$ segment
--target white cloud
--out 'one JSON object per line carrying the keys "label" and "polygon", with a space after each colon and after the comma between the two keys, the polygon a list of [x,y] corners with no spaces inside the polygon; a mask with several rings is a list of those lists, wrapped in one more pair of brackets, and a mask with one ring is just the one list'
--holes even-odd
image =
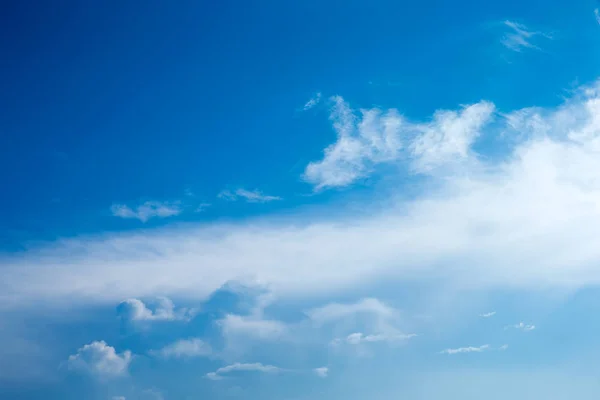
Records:
{"label": "white cloud", "polygon": [[322,95],[320,92],[318,92],[310,99],[306,102],[303,108],[303,111],[306,111],[313,108],[320,103]]}
{"label": "white cloud", "polygon": [[597,7],[594,11],[594,13],[597,23],[600,24],[600,11]]}
{"label": "white cloud", "polygon": [[498,348],[498,350],[503,351],[507,350],[509,346],[508,344],[505,344],[503,345]]}
{"label": "white cloud", "polygon": [[241,198],[250,203],[262,203],[274,201],[282,200],[282,198],[278,196],[265,195],[261,192],[257,190],[252,191],[240,188],[234,191],[229,190],[225,190],[219,193],[218,197],[225,200],[233,201],[237,200]]}
{"label": "white cloud", "polygon": [[[191,299],[202,299],[228,281],[250,276],[265,282],[280,297],[305,297],[344,292],[380,283],[390,285],[402,282],[443,282],[446,287],[475,287],[479,289],[577,288],[600,283],[600,219],[600,98],[596,85],[581,89],[565,103],[554,108],[529,108],[496,114],[495,123],[483,126],[479,135],[505,139],[506,151],[487,158],[485,146],[471,148],[468,156],[477,162],[468,162],[459,170],[448,169],[444,175],[429,175],[425,186],[415,178],[416,192],[408,198],[404,194],[404,175],[398,177],[383,199],[376,197],[374,201],[361,200],[362,214],[354,207],[348,212],[339,203],[316,213],[301,210],[289,213],[284,217],[248,219],[235,223],[216,222],[64,239],[32,247],[26,251],[0,255],[0,304],[5,308],[23,307],[38,302],[54,305],[66,302],[85,305],[95,302],[109,303],[130,297],[142,297],[163,294]],[[410,158],[400,163],[413,164]]]}
{"label": "white cloud", "polygon": [[200,203],[196,208],[194,211],[194,212],[199,213],[197,212],[202,212],[204,211],[212,205],[209,203]]}
{"label": "white cloud", "polygon": [[181,358],[202,357],[206,357],[212,355],[212,350],[209,345],[199,338],[191,338],[187,339],[182,339],[168,345],[159,350],[152,351],[149,353],[165,358]]}
{"label": "white cloud", "polygon": [[345,304],[339,303],[331,303],[321,307],[312,309],[306,312],[307,316],[314,322],[318,324],[322,324],[362,313],[374,315],[385,319],[394,317],[396,314],[396,310],[386,305],[377,299],[371,298],[366,298],[354,303]]}
{"label": "white cloud", "polygon": [[143,222],[147,222],[150,218],[164,218],[178,215],[182,212],[182,208],[178,202],[170,202],[148,201],[134,208],[121,204],[113,204],[111,207],[111,211],[114,216],[126,219],[137,219]]}
{"label": "white cloud", "polygon": [[[356,332],[351,334],[346,337],[345,342],[352,345],[357,345],[363,343],[386,342],[395,342],[404,341],[417,336],[414,334],[402,334],[398,333],[392,334],[370,334],[366,335],[360,332]],[[341,341],[338,339],[334,339],[333,344],[339,344]]]}
{"label": "white cloud", "polygon": [[87,372],[101,378],[108,378],[126,375],[128,367],[132,359],[132,355],[130,351],[125,351],[120,354],[116,353],[115,349],[103,341],[95,341],[78,349],[76,354],[69,356],[67,363],[70,369]]}
{"label": "white cloud", "polygon": [[304,173],[304,179],[315,186],[316,190],[350,185],[360,178],[368,176],[378,164],[395,163],[404,158],[410,158],[412,171],[420,173],[432,173],[440,168],[462,163],[471,156],[470,146],[479,135],[481,128],[489,121],[495,106],[488,102],[482,102],[465,107],[458,112],[445,110],[436,112],[431,122],[419,123],[410,122],[393,109],[384,112],[378,109],[360,110],[359,117],[340,96],[333,98],[335,104],[330,115],[330,119],[337,134],[337,141],[326,149],[322,160],[309,163]]}
{"label": "white cloud", "polygon": [[519,322],[519,323],[505,327],[505,329],[513,328],[516,329],[521,330],[525,332],[531,331],[535,329],[535,325],[527,324],[526,324],[523,322]]}
{"label": "white cloud", "polygon": [[486,313],[483,314],[480,314],[480,317],[485,318],[489,318],[495,315],[497,313],[494,311]]}
{"label": "white cloud", "polygon": [[195,310],[185,308],[175,309],[174,303],[168,297],[157,297],[156,304],[154,310],[149,309],[141,300],[133,298],[122,301],[119,307],[122,315],[134,321],[170,321],[179,320],[188,321],[194,316]]}
{"label": "white cloud", "polygon": [[327,367],[318,367],[320,368],[316,368],[312,371],[314,371],[316,375],[322,378],[326,378],[328,376],[329,370]]}
{"label": "white cloud", "polygon": [[222,330],[224,335],[229,336],[234,336],[241,335],[258,339],[274,339],[282,337],[286,333],[287,327],[284,323],[274,320],[264,319],[260,316],[250,315],[252,316],[241,316],[239,315],[229,314],[222,318],[218,323]]}
{"label": "white cloud", "polygon": [[260,363],[236,363],[223,367],[222,367],[213,372],[210,372],[205,375],[208,379],[214,380],[218,380],[223,379],[223,375],[236,371],[252,371],[266,373],[273,373],[281,371],[281,369],[277,367],[270,365],[264,365]]}
{"label": "white cloud", "polygon": [[450,349],[447,349],[440,352],[442,354],[446,354],[451,355],[463,353],[482,352],[490,349],[490,346],[486,344],[478,347],[471,347],[473,346]]}
{"label": "white cloud", "polygon": [[547,39],[552,39],[549,34],[538,31],[530,31],[525,25],[508,20],[503,23],[510,30],[502,37],[501,42],[505,47],[516,52],[521,52],[525,49],[539,49],[539,47],[533,43],[534,38],[539,37],[543,37]]}

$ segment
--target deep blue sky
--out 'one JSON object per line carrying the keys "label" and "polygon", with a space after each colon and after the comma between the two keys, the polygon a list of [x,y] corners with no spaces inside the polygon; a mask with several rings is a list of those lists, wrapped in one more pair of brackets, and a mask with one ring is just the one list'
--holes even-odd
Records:
{"label": "deep blue sky", "polygon": [[597,399],[597,323],[591,320],[598,305],[600,198],[600,14],[597,1],[270,1],[7,2],[0,15],[0,321],[0,399],[189,399],[193,398],[356,399],[514,398]]}

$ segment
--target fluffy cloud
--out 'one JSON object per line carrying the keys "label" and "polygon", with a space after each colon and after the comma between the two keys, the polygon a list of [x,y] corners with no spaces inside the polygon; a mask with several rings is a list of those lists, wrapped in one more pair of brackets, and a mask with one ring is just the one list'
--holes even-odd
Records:
{"label": "fluffy cloud", "polygon": [[233,201],[237,200],[241,198],[250,203],[264,203],[274,201],[282,200],[282,197],[276,196],[266,195],[261,192],[257,190],[252,191],[240,188],[234,191],[229,190],[225,190],[219,193],[218,197],[225,200]]}
{"label": "fluffy cloud", "polygon": [[113,204],[111,207],[111,211],[114,216],[126,219],[137,219],[143,222],[147,222],[150,218],[164,218],[178,215],[182,212],[182,208],[178,202],[170,202],[148,201],[134,208],[121,204]]}
{"label": "fluffy cloud", "polygon": [[[444,169],[445,174],[428,175],[427,183],[408,199],[402,195],[403,186],[398,182],[398,196],[386,192],[386,200],[365,203],[366,213],[347,212],[337,204],[335,213],[298,211],[283,218],[258,218],[231,224],[219,222],[61,240],[16,253],[2,255],[0,261],[0,304],[4,307],[18,307],[39,300],[55,305],[60,301],[112,302],[131,297],[153,296],[159,293],[202,299],[228,281],[249,276],[267,282],[278,296],[312,296],[343,292],[369,283],[428,282],[443,280],[446,286],[489,288],[575,288],[600,283],[600,221],[600,99],[597,85],[581,89],[562,105],[552,109],[531,108],[496,114],[494,123],[484,125],[478,134],[500,140],[506,152],[485,158],[486,146],[472,146],[467,153],[469,162],[463,163],[460,170]],[[382,111],[380,119],[384,120],[389,113]],[[455,115],[464,115],[464,107]]]}
{"label": "fluffy cloud", "polygon": [[277,367],[270,365],[264,365],[260,363],[236,363],[220,368],[213,372],[210,372],[205,375],[208,379],[214,380],[218,380],[223,379],[223,375],[236,371],[253,371],[265,373],[272,373],[281,371],[281,369]]}
{"label": "fluffy cloud", "polygon": [[202,340],[198,338],[181,339],[158,350],[151,351],[151,354],[166,358],[182,358],[201,357],[205,357],[212,354],[212,350],[210,346]]}
{"label": "fluffy cloud", "polygon": [[116,353],[115,349],[103,341],[95,341],[78,349],[76,354],[69,356],[67,363],[70,369],[87,372],[101,378],[108,378],[126,375],[132,356],[131,351],[125,351],[120,354]]}
{"label": "fluffy cloud", "polygon": [[552,39],[549,34],[538,31],[530,31],[525,25],[508,20],[503,23],[509,30],[502,38],[501,43],[507,48],[516,52],[521,52],[525,49],[539,49],[539,47],[533,43],[533,40],[538,37],[542,37],[548,39]]}
{"label": "fluffy cloud", "polygon": [[442,354],[455,355],[453,354],[468,353],[477,352],[477,353],[485,351],[490,349],[490,346],[486,344],[478,347],[471,347],[473,346],[450,349],[447,349],[440,352]]}
{"label": "fluffy cloud", "polygon": [[193,316],[195,311],[187,308],[181,308],[176,310],[173,302],[168,297],[157,297],[156,304],[154,310],[149,309],[141,300],[133,298],[123,301],[118,308],[121,315],[133,321],[167,321],[180,320],[189,321]]}

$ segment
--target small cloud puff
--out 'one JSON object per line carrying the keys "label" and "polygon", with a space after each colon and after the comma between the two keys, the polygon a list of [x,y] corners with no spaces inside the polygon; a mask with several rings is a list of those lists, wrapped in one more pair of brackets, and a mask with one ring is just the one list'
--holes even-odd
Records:
{"label": "small cloud puff", "polygon": [[360,332],[349,334],[344,340],[337,338],[332,341],[332,345],[336,345],[340,344],[344,341],[348,344],[353,345],[358,345],[362,343],[387,342],[393,342],[404,341],[417,336],[414,334],[401,334],[397,333],[383,334],[372,334],[366,335]]}
{"label": "small cloud puff", "polygon": [[273,373],[281,371],[281,369],[277,367],[270,365],[264,365],[260,363],[236,363],[220,368],[213,372],[210,372],[205,375],[206,378],[212,380],[219,380],[224,379],[222,375],[227,374],[231,372],[238,371],[253,371],[265,373]]}
{"label": "small cloud puff", "polygon": [[181,205],[177,202],[148,201],[134,208],[132,208],[123,204],[113,204],[111,207],[112,216],[128,219],[137,219],[142,222],[146,222],[152,218],[164,218],[179,215],[182,211]]}
{"label": "small cloud puff", "polygon": [[225,200],[231,201],[235,201],[241,198],[242,199],[249,203],[264,203],[274,201],[282,200],[282,198],[278,196],[265,195],[261,192],[257,190],[248,190],[241,188],[234,191],[229,190],[225,190],[218,194],[218,198]]}
{"label": "small cloud puff", "polygon": [[320,92],[318,92],[310,99],[306,102],[303,108],[303,111],[305,111],[309,110],[313,108],[320,103],[322,95]]}
{"label": "small cloud puff", "polygon": [[108,345],[103,341],[95,341],[78,349],[76,354],[69,356],[67,363],[69,369],[89,373],[100,378],[108,378],[122,376],[127,374],[127,370],[132,358],[131,352],[127,350],[120,354],[116,353],[115,348]]}
{"label": "small cloud puff", "polygon": [[328,375],[329,369],[326,367],[318,367],[320,368],[316,368],[313,370],[316,375],[322,378],[326,378]]}
{"label": "small cloud puff", "polygon": [[480,314],[480,317],[485,318],[489,318],[495,315],[497,313],[494,311],[486,313],[483,314]]}
{"label": "small cloud puff", "polygon": [[156,301],[156,305],[153,310],[147,307],[141,300],[133,298],[125,300],[119,304],[118,309],[119,315],[133,321],[173,321],[177,320],[188,321],[192,319],[195,314],[195,310],[192,309],[182,308],[176,310],[173,302],[168,297],[158,297]]}
{"label": "small cloud puff", "polygon": [[204,357],[208,356],[212,354],[212,350],[210,346],[202,340],[198,338],[181,339],[158,350],[154,350],[150,351],[150,354],[159,356],[165,358],[181,358]]}
{"label": "small cloud puff", "polygon": [[486,344],[478,347],[468,346],[470,347],[452,348],[446,349],[440,352],[440,354],[446,354],[451,355],[463,353],[482,352],[490,349],[490,346]]}
{"label": "small cloud puff", "polygon": [[519,322],[519,323],[505,327],[505,330],[508,329],[512,328],[520,330],[526,332],[534,330],[536,328],[535,325],[530,324],[526,324],[523,322]]}

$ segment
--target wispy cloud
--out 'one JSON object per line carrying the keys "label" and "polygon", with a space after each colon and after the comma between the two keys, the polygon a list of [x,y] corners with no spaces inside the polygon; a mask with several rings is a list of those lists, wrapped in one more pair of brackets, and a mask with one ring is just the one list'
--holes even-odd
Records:
{"label": "wispy cloud", "polygon": [[159,356],[165,358],[181,358],[204,357],[212,355],[212,350],[209,345],[199,338],[190,338],[188,339],[182,339],[168,345],[159,350],[154,350],[150,351],[150,354]]}
{"label": "wispy cloud", "polygon": [[287,326],[283,323],[279,321],[266,319],[256,315],[244,316],[229,314],[217,322],[221,328],[224,335],[229,337],[236,336],[245,336],[260,339],[273,339],[282,337],[287,331]]}
{"label": "wispy cloud", "polygon": [[547,39],[551,39],[550,35],[546,33],[538,31],[532,31],[522,24],[507,20],[503,23],[510,30],[501,38],[501,43],[507,48],[516,52],[521,52],[525,49],[540,49],[536,44],[532,43],[536,37],[542,37]]}
{"label": "wispy cloud", "polygon": [[600,11],[597,7],[594,11],[594,15],[598,24],[600,24]]}
{"label": "wispy cloud", "polygon": [[452,348],[446,349],[440,352],[440,354],[445,354],[452,355],[464,353],[474,353],[472,352],[479,353],[485,351],[490,350],[490,346],[486,344],[478,347],[476,347],[468,346],[470,347]]}
{"label": "wispy cloud", "polygon": [[411,170],[416,173],[429,174],[441,167],[456,163],[469,157],[471,144],[479,135],[480,128],[488,122],[494,110],[494,105],[485,101],[465,107],[460,112],[448,111],[439,111],[435,113],[433,121],[425,123],[414,123],[401,116],[397,110],[391,109],[384,112],[378,109],[362,110],[358,114],[339,96],[332,99],[334,104],[330,115],[330,119],[337,134],[337,141],[325,149],[323,159],[309,163],[304,172],[304,179],[315,186],[315,190],[347,186],[359,179],[370,175],[377,165],[395,163],[401,158],[407,158],[412,161]]}
{"label": "wispy cloud", "polygon": [[219,193],[218,197],[222,199],[231,201],[235,201],[241,198],[250,203],[264,203],[274,201],[282,200],[282,198],[278,196],[267,195],[257,190],[252,191],[240,188],[234,191],[229,190],[225,190]]}
{"label": "wispy cloud", "polygon": [[318,92],[310,99],[306,102],[303,108],[303,111],[305,111],[309,110],[313,108],[320,103],[322,95],[320,92]]}
{"label": "wispy cloud", "polygon": [[364,334],[360,332],[356,332],[349,335],[343,340],[338,338],[333,340],[331,344],[334,345],[338,345],[344,342],[351,345],[358,345],[362,343],[389,342],[398,342],[405,341],[418,335],[414,334],[402,334],[398,333],[394,334]]}
{"label": "wispy cloud", "polygon": [[67,363],[69,369],[86,372],[100,378],[110,378],[125,375],[127,374],[128,367],[132,359],[132,355],[130,351],[125,351],[120,354],[116,353],[115,348],[108,345],[103,341],[95,341],[78,349],[76,354],[69,356]]}
{"label": "wispy cloud", "polygon": [[195,315],[195,310],[186,308],[176,309],[174,304],[168,297],[158,297],[155,302],[154,311],[147,307],[145,303],[138,299],[128,299],[120,303],[118,310],[120,315],[133,321],[171,321],[178,320],[189,321]]}
{"label": "wispy cloud", "polygon": [[164,218],[178,215],[183,211],[179,202],[170,202],[148,201],[133,208],[123,204],[112,204],[111,209],[112,215],[118,217],[126,219],[137,219],[143,222],[147,222],[150,218]]}
{"label": "wispy cloud", "polygon": [[218,380],[223,379],[223,375],[225,375],[235,371],[252,371],[266,373],[275,373],[281,371],[281,369],[277,367],[270,365],[264,365],[260,363],[236,363],[217,369],[216,371],[207,373],[205,377],[212,380]]}
{"label": "wispy cloud", "polygon": [[316,368],[313,370],[316,375],[322,378],[326,378],[328,376],[329,370],[327,367],[318,367],[320,368]]}
{"label": "wispy cloud", "polygon": [[505,327],[505,331],[507,329],[515,329],[520,330],[526,332],[534,330],[536,328],[535,325],[529,324],[525,324],[524,322],[520,322],[514,325],[510,325]]}
{"label": "wispy cloud", "polygon": [[497,313],[494,311],[486,313],[483,314],[480,314],[480,317],[485,318],[489,318],[495,315]]}
{"label": "wispy cloud", "polygon": [[209,203],[201,203],[199,204],[198,204],[194,211],[194,212],[199,213],[197,212],[202,212],[204,211],[212,205]]}

